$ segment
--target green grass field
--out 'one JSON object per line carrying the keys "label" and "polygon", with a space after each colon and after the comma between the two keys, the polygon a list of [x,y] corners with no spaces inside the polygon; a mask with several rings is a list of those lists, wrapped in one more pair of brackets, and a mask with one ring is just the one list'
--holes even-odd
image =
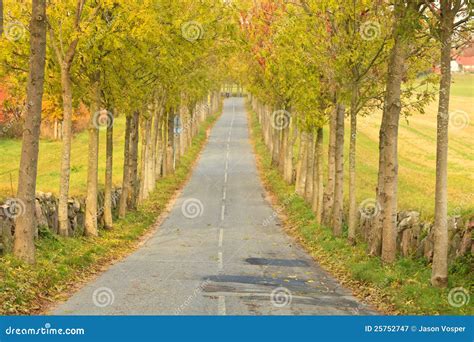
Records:
{"label": "green grass field", "polygon": [[[417,115],[401,120],[399,147],[399,209],[419,210],[424,218],[431,219],[434,211],[434,201],[436,150],[436,124],[437,102],[432,102],[424,115]],[[453,80],[451,103],[451,112],[455,113],[460,125],[453,125],[450,130],[449,165],[449,209],[451,213],[474,213],[474,145],[472,139],[474,132],[474,75],[454,75]],[[381,117],[380,113],[358,119],[359,123],[357,171],[358,175],[357,194],[359,202],[375,196],[378,164],[378,133]],[[40,144],[40,158],[38,168],[38,191],[57,193],[59,188],[59,175],[61,148],[61,142],[43,140]],[[20,140],[0,140],[0,199],[15,195],[21,144]],[[87,132],[82,132],[74,138],[72,149],[71,195],[84,195],[86,188],[86,181],[88,138]],[[115,119],[114,130],[114,166],[113,179],[115,187],[121,185],[123,158],[123,141],[125,125],[125,117]],[[105,171],[105,132],[102,130],[100,138],[99,172],[100,184],[103,184]],[[347,120],[346,125],[346,143],[349,137],[349,125]],[[346,144],[346,162],[348,153],[348,142]],[[325,136],[325,146],[327,146],[327,130]]]}
{"label": "green grass field", "polygon": [[[434,213],[435,176],[436,164],[436,126],[437,100],[428,106],[425,114],[419,114],[406,118],[402,118],[399,133],[399,209],[408,209],[420,211],[423,217],[430,219]],[[454,75],[450,107],[451,117],[449,138],[448,187],[449,209],[451,213],[470,214],[474,213],[474,145],[473,141],[474,133],[474,75]],[[377,179],[378,161],[378,137],[381,118],[381,113],[359,119],[359,128],[357,158],[357,166],[358,178],[357,195],[359,201],[374,197]],[[349,128],[346,124],[346,141],[349,141]],[[346,154],[348,154],[348,143],[347,145]]]}
{"label": "green grass field", "polygon": [[[37,186],[38,191],[58,193],[59,189],[59,178],[61,150],[62,145],[60,141],[41,140],[40,145]],[[0,159],[0,198],[15,196],[18,176],[18,170],[21,151],[21,140],[0,140],[0,149],[2,156]],[[70,191],[71,196],[84,195],[86,191],[87,177],[88,140],[88,131],[83,131],[73,139],[71,155],[71,168]],[[113,180],[114,186],[120,186],[122,178],[124,145],[125,115],[114,119],[114,137]],[[105,148],[106,134],[105,130],[100,130],[100,137],[99,164],[99,182],[103,187],[105,176]]]}

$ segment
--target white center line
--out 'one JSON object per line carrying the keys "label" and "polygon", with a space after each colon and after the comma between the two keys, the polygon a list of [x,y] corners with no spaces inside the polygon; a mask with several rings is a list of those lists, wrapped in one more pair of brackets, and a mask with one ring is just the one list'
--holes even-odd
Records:
{"label": "white center line", "polygon": [[222,222],[224,220],[225,210],[225,203],[223,203],[221,209],[221,218]]}
{"label": "white center line", "polygon": [[223,190],[223,199],[225,202],[226,198],[226,187],[224,187]]}
{"label": "white center line", "polygon": [[223,243],[223,239],[224,231],[221,227],[219,235],[219,247],[222,247]]}
{"label": "white center line", "polygon": [[223,268],[223,259],[222,252],[218,252],[218,266],[219,270],[222,270]]}
{"label": "white center line", "polygon": [[226,316],[226,312],[225,297],[224,296],[219,296],[218,299],[218,315]]}
{"label": "white center line", "polygon": [[224,182],[227,183],[228,176],[226,171],[225,176]]}

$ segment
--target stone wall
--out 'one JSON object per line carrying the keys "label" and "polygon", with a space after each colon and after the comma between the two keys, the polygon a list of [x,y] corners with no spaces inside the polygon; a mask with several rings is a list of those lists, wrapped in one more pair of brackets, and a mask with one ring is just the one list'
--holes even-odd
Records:
{"label": "stone wall", "polygon": [[[397,222],[397,247],[400,254],[407,257],[424,257],[431,262],[433,255],[433,223],[420,222],[420,214],[415,211],[403,211],[398,213]],[[474,227],[474,218],[466,220],[458,216],[448,218],[449,242],[449,256],[450,262],[458,257],[474,252],[474,244],[472,238]],[[36,213],[38,226],[47,226],[55,235],[58,231],[58,217],[57,212],[58,200],[53,194],[38,192],[36,199]],[[70,236],[83,236],[85,203],[83,198],[70,198],[69,203]],[[9,209],[8,204],[2,204],[0,208],[0,252],[11,249],[14,226],[13,219],[8,215]],[[368,212],[360,211],[358,233],[360,238],[366,241],[372,224],[377,213],[373,210]],[[103,226],[103,210],[104,196],[102,191],[98,198],[98,223]],[[118,206],[122,189],[114,189],[112,195],[112,205],[115,210]],[[38,227],[34,235],[38,238]]]}
{"label": "stone wall", "polygon": [[[51,193],[38,192],[36,196],[36,211],[37,225],[34,237],[38,238],[39,234],[38,226],[48,227],[52,233],[57,234],[58,230],[58,199]],[[12,244],[12,238],[14,234],[14,221],[11,208],[11,202],[7,201],[2,205],[0,205],[0,255],[6,251],[11,250]],[[83,235],[84,227],[84,220],[85,202],[84,198],[71,198],[68,205],[69,231],[69,236],[79,236]],[[100,192],[98,198],[98,222],[101,227],[103,224],[103,215],[104,193]],[[113,210],[117,208],[119,204],[121,189],[114,189],[112,192],[112,204]]]}
{"label": "stone wall", "polygon": [[[402,256],[409,257],[425,257],[428,261],[432,261],[433,256],[434,240],[433,223],[423,222],[420,221],[420,213],[415,211],[403,211],[398,213],[397,218],[397,247],[398,251]],[[474,218],[466,220],[460,216],[448,217],[449,247],[449,260],[451,261],[460,256],[463,256],[470,253],[474,255],[474,244],[472,240],[472,236],[474,228]],[[362,213],[359,219],[359,236],[366,241],[368,240],[368,234],[376,216],[372,214],[366,215]]]}

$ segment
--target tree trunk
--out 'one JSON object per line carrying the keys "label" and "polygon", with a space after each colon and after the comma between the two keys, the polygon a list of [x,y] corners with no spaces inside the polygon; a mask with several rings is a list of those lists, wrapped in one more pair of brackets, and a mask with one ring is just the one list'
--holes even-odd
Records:
{"label": "tree trunk", "polygon": [[381,127],[379,133],[379,157],[378,178],[376,192],[375,211],[370,219],[372,220],[368,234],[368,254],[372,256],[381,256],[382,238],[382,232],[381,199],[381,194],[383,191],[384,184],[383,181],[384,177],[383,176],[384,155],[383,151],[385,144],[383,140],[385,139],[385,135],[383,133],[382,126],[384,125],[384,121],[382,119]]}
{"label": "tree trunk", "polygon": [[273,129],[271,123],[272,118],[271,117],[271,113],[267,106],[265,105],[264,107],[266,119],[267,142],[267,145],[272,156],[272,161],[273,163],[274,148],[275,148],[273,136]]}
{"label": "tree trunk", "polygon": [[357,110],[359,94],[358,93],[358,86],[354,85],[351,99],[350,120],[350,138],[349,161],[349,202],[348,233],[348,238],[349,244],[354,245],[356,242],[357,211],[356,194],[356,149],[357,127]]}
{"label": "tree trunk", "polygon": [[334,237],[342,237],[343,213],[343,201],[344,179],[344,130],[345,108],[342,104],[337,104],[336,133],[335,156],[335,173],[334,196],[332,225]]}
{"label": "tree trunk", "polygon": [[91,109],[89,125],[89,140],[88,161],[87,184],[86,206],[85,211],[85,236],[98,236],[98,205],[97,201],[98,193],[98,158],[99,136],[97,124],[95,122],[95,115],[100,109],[100,90],[98,81],[96,81],[94,92],[94,97]]}
{"label": "tree trunk", "polygon": [[274,167],[278,167],[279,165],[280,143],[280,139],[281,131],[279,128],[275,128],[276,126],[274,122],[273,111],[270,115],[271,126],[270,129],[273,149],[272,147],[272,164]]}
{"label": "tree trunk", "polygon": [[162,110],[163,109],[159,108],[159,113],[157,119],[158,123],[157,132],[156,153],[157,153],[155,161],[155,179],[157,180],[161,177],[163,176],[163,155],[164,157],[163,149],[164,143],[163,145],[164,138],[163,133],[164,135],[164,128]]}
{"label": "tree trunk", "polygon": [[150,175],[149,171],[149,167],[151,159],[150,153],[151,141],[151,135],[152,117],[150,116],[145,118],[142,129],[142,150],[140,164],[141,165],[140,170],[141,179],[140,182],[139,203],[143,203],[144,200],[148,198],[149,194],[149,179]]}
{"label": "tree trunk", "polygon": [[434,248],[431,281],[433,286],[440,287],[446,287],[448,282],[448,247],[449,243],[447,221],[447,188],[448,142],[449,108],[451,77],[451,62],[452,30],[454,23],[454,15],[446,7],[450,6],[450,1],[442,5],[441,34],[441,75],[439,95],[439,102],[437,120],[437,146],[436,169],[435,213],[435,220],[433,228],[434,232]]}
{"label": "tree trunk", "polygon": [[158,146],[160,131],[161,119],[159,114],[159,110],[158,101],[154,100],[153,113],[154,119],[153,124],[153,132],[152,147],[151,154],[152,158],[151,165],[152,171],[152,175],[150,183],[153,188],[155,183],[159,176],[158,166],[159,152],[159,146]]}
{"label": "tree trunk", "polygon": [[167,145],[167,157],[168,165],[167,169],[170,174],[173,174],[175,169],[175,162],[176,146],[175,142],[176,142],[174,131],[174,123],[173,110],[169,110],[171,111],[168,114],[168,125],[167,136],[168,140]]}
{"label": "tree trunk", "polygon": [[174,150],[175,146],[174,131],[174,122],[172,118],[174,116],[171,108],[168,113],[167,120],[167,129],[166,133],[167,141],[166,147],[167,161],[167,170],[168,174],[173,174],[174,168]]}
{"label": "tree trunk", "polygon": [[321,224],[323,204],[323,140],[323,128],[321,127],[317,129],[317,134],[315,147],[314,168],[314,175],[313,180],[314,184],[313,195],[313,211],[315,214],[316,222],[319,226]]}
{"label": "tree trunk", "polygon": [[46,48],[46,32],[47,28],[46,17],[46,0],[33,0],[32,5],[32,12],[30,24],[30,31],[31,35],[30,44],[30,50],[29,73],[27,87],[27,97],[26,99],[27,107],[23,132],[21,157],[17,196],[19,202],[24,204],[24,213],[16,218],[15,223],[14,255],[26,262],[31,264],[35,262],[35,253],[34,236],[36,227],[35,210],[35,198],[40,129],[44,83]]}
{"label": "tree trunk", "polygon": [[138,166],[138,155],[139,137],[140,115],[140,111],[134,111],[131,127],[130,148],[130,177],[131,189],[129,199],[130,199],[128,207],[132,209],[137,209],[139,189]]}
{"label": "tree trunk", "polygon": [[187,113],[187,109],[185,105],[184,105],[182,100],[182,102],[180,108],[180,134],[178,135],[180,148],[179,149],[179,157],[181,158],[185,153],[187,146],[187,138],[189,133],[189,129],[186,128],[187,117],[188,117]]}
{"label": "tree trunk", "polygon": [[156,180],[155,179],[155,158],[156,146],[154,143],[153,129],[155,117],[153,110],[151,113],[150,122],[149,136],[148,141],[148,159],[146,164],[147,170],[147,189],[148,193],[152,192],[154,188]]}
{"label": "tree trunk", "polygon": [[409,41],[397,35],[390,57],[384,109],[380,134],[383,137],[379,144],[383,144],[380,149],[382,162],[379,177],[382,177],[381,182],[382,185],[379,191],[380,204],[381,208],[380,218],[382,225],[382,249],[381,254],[383,262],[390,263],[395,262],[396,254],[396,230],[397,208],[398,166],[398,158],[397,154],[399,118],[401,110],[401,87],[405,63],[405,52]]}
{"label": "tree trunk", "polygon": [[124,218],[126,214],[129,195],[131,192],[131,179],[130,168],[131,164],[130,153],[130,146],[132,123],[133,118],[130,116],[126,116],[126,123],[124,147],[124,161],[123,168],[122,189],[119,206],[119,217]]}
{"label": "tree trunk", "polygon": [[310,204],[312,203],[313,193],[313,188],[314,182],[313,178],[314,174],[314,147],[315,143],[313,130],[308,134],[307,145],[308,145],[307,149],[306,160],[307,158],[306,165],[307,169],[306,173],[305,194],[305,200]]}
{"label": "tree trunk", "polygon": [[169,122],[169,111],[170,110],[166,109],[163,118],[163,141],[162,145],[163,153],[163,166],[162,164],[163,172],[162,171],[164,177],[170,173],[169,166],[169,157],[168,150],[169,138],[168,136],[169,130],[168,126]]}
{"label": "tree trunk", "polygon": [[328,158],[328,172],[327,177],[328,177],[323,199],[323,210],[322,223],[326,225],[330,224],[333,208],[334,195],[335,179],[335,155],[336,133],[336,108],[331,113],[329,124],[329,135]]}
{"label": "tree trunk", "polygon": [[61,77],[62,91],[63,107],[62,138],[63,142],[61,158],[60,181],[58,212],[59,229],[58,232],[60,236],[69,236],[70,224],[68,216],[68,198],[69,194],[70,172],[71,147],[72,141],[72,114],[73,110],[72,105],[72,82],[70,76],[69,66],[61,66]]}
{"label": "tree trunk", "polygon": [[294,125],[294,121],[292,118],[289,126],[284,130],[283,135],[283,151],[282,155],[284,156],[284,178],[287,183],[290,184],[293,182],[293,142],[290,136],[291,131],[295,129]]}
{"label": "tree trunk", "polygon": [[259,101],[259,109],[262,120],[262,129],[264,137],[264,142],[266,147],[269,148],[269,143],[267,125],[267,114],[264,106]]}
{"label": "tree trunk", "polygon": [[307,151],[308,145],[307,140],[308,140],[306,132],[301,132],[300,139],[300,147],[299,156],[296,185],[296,192],[300,195],[304,197],[305,193],[306,186],[307,158]]}
{"label": "tree trunk", "polygon": [[140,132],[141,130],[141,145],[140,143],[141,150],[139,162],[139,185],[138,202],[139,204],[143,202],[143,198],[146,185],[147,176],[146,171],[146,166],[145,166],[147,159],[146,143],[145,140],[146,134],[145,127],[149,119],[144,117],[141,123]]}
{"label": "tree trunk", "polygon": [[280,135],[280,143],[279,164],[279,170],[280,172],[283,176],[286,182],[287,178],[286,172],[287,162],[287,155],[289,135],[289,123],[288,125],[282,128]]}
{"label": "tree trunk", "polygon": [[104,202],[104,229],[113,229],[112,203],[112,196],[113,178],[112,180],[113,172],[113,124],[107,125],[106,142],[106,164],[105,179]]}
{"label": "tree trunk", "polygon": [[58,120],[56,119],[54,119],[53,132],[53,138],[54,140],[58,140],[58,135],[59,137],[58,130]]}

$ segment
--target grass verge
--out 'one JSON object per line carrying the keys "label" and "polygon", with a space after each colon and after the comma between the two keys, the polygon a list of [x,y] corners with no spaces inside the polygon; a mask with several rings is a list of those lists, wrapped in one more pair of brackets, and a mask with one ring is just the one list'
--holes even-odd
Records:
{"label": "grass verge", "polygon": [[124,219],[115,221],[114,229],[109,231],[100,230],[98,238],[63,238],[52,234],[47,230],[41,230],[41,238],[36,241],[37,253],[37,263],[33,265],[27,265],[10,255],[0,258],[0,315],[23,314],[34,314],[43,313],[48,306],[57,301],[65,299],[71,291],[115,261],[124,257],[136,249],[145,234],[151,231],[157,218],[166,208],[173,196],[184,184],[191,173],[194,163],[207,140],[207,131],[220,115],[212,115],[202,126],[191,147],[181,159],[175,173],[159,180],[154,191],[142,206],[135,212],[128,213]]}
{"label": "grass verge", "polygon": [[[300,196],[295,195],[293,186],[288,185],[283,179],[278,170],[271,166],[271,157],[262,139],[262,133],[256,115],[248,107],[251,134],[257,157],[260,174],[266,188],[272,196],[278,212],[285,222],[285,226],[289,233],[299,241],[319,264],[325,268],[344,285],[352,290],[357,297],[371,304],[381,312],[389,314],[460,315],[474,314],[474,305],[473,300],[459,307],[451,306],[448,300],[449,289],[457,287],[461,287],[472,293],[474,281],[474,273],[472,269],[472,256],[457,261],[450,266],[449,288],[443,289],[433,288],[430,284],[431,267],[425,260],[404,258],[399,259],[392,265],[384,265],[379,258],[369,257],[366,253],[366,244],[360,244],[353,247],[347,244],[346,239],[334,238],[329,229],[316,225],[312,210]],[[450,296],[455,303],[459,303],[459,297]]]}

